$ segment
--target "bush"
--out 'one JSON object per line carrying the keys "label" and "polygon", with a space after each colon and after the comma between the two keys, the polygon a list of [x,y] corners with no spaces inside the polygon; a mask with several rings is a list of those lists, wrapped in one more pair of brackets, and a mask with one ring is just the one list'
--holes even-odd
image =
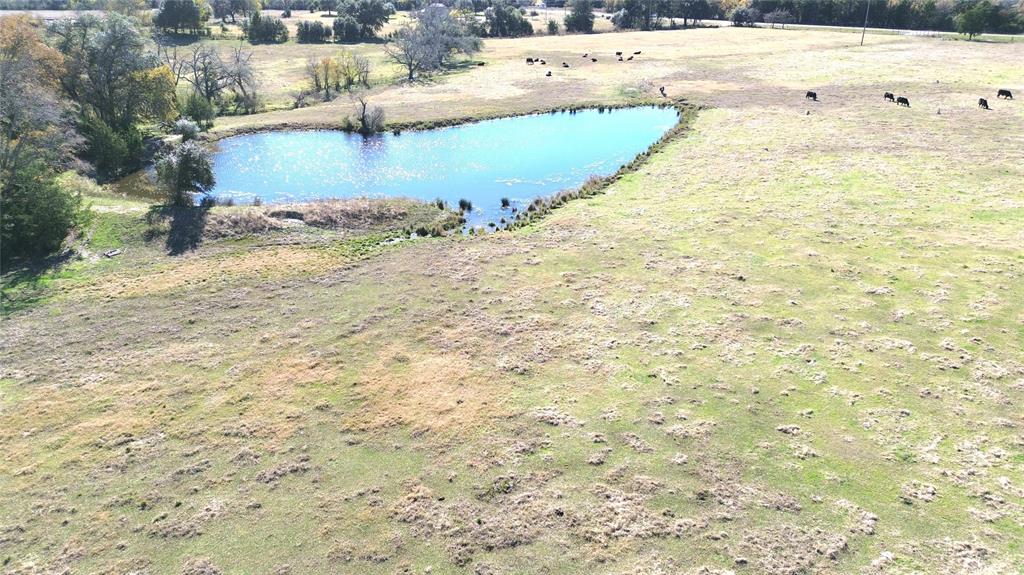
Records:
{"label": "bush", "polygon": [[0,252],[0,263],[4,266],[16,258],[33,258],[42,257],[56,252],[61,246],[71,230],[84,225],[88,220],[88,211],[83,205],[81,195],[63,190],[56,182],[52,174],[42,164],[38,163],[13,173],[0,192],[0,244],[3,248]]}
{"label": "bush", "polygon": [[464,199],[460,199],[458,203],[460,211],[465,212],[472,211],[472,204],[470,200]]}
{"label": "bush", "polygon": [[334,35],[337,41],[344,42],[358,42],[361,38],[361,28],[358,22],[351,16],[346,14],[340,16],[334,20],[333,27]]}
{"label": "bush", "polygon": [[182,141],[187,141],[196,139],[200,131],[200,128],[196,122],[187,118],[180,118],[172,125],[172,133],[178,134],[182,136]]}
{"label": "bush", "polygon": [[552,19],[547,21],[547,31],[549,35],[557,35],[559,31],[559,27],[557,22]]}
{"label": "bush", "polygon": [[282,43],[287,41],[289,36],[288,30],[281,19],[271,16],[262,16],[259,11],[254,11],[252,17],[243,22],[243,30],[248,40],[252,43]]}
{"label": "bush", "polygon": [[193,91],[189,95],[186,99],[184,107],[182,111],[184,116],[193,120],[202,127],[209,128],[213,123],[216,113],[213,104],[201,95]]}
{"label": "bush", "polygon": [[760,11],[754,8],[748,8],[740,7],[733,10],[730,16],[730,19],[735,26],[752,26],[757,22],[761,20],[761,15]]}
{"label": "bush", "polygon": [[86,141],[83,157],[94,166],[99,176],[105,179],[117,177],[134,170],[140,165],[143,149],[142,135],[133,127],[122,133],[117,132],[102,120],[97,117],[89,115],[84,117],[80,123],[79,128]]}
{"label": "bush", "polygon": [[164,190],[170,203],[174,205],[185,206],[193,205],[192,193],[207,194],[203,201],[212,200],[208,194],[215,184],[212,168],[212,160],[208,151],[194,141],[188,141],[161,155],[155,163],[157,178]]}
{"label": "bush", "polygon": [[328,41],[332,34],[331,28],[318,21],[308,21],[304,20],[299,22],[297,29],[297,41],[300,43],[322,43]]}

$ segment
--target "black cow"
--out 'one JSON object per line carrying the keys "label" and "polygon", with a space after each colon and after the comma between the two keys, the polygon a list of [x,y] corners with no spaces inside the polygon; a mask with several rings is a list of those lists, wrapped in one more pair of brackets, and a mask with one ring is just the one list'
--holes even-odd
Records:
{"label": "black cow", "polygon": [[817,96],[816,92],[812,91],[807,91],[805,95],[805,99],[810,99],[816,101],[817,101]]}
{"label": "black cow", "polygon": [[562,63],[562,67],[567,68],[571,67],[570,66],[568,63],[564,62]]}
{"label": "black cow", "polygon": [[582,55],[583,58],[587,58],[589,55],[589,53],[586,53]]}
{"label": "black cow", "polygon": [[546,65],[546,61],[544,60],[539,60],[539,63],[542,65]]}
{"label": "black cow", "polygon": [[999,89],[997,94],[997,98],[1012,99],[1013,99],[1013,96],[1010,90],[1006,89]]}
{"label": "black cow", "polygon": [[623,53],[620,51],[616,51],[615,54],[617,56],[622,56]]}
{"label": "black cow", "polygon": [[597,62],[598,61],[597,58],[591,58],[592,63],[593,62]]}
{"label": "black cow", "polygon": [[547,71],[546,74],[547,77],[551,77],[552,76],[552,72],[551,71]]}
{"label": "black cow", "polygon": [[906,106],[906,107],[910,107],[910,105],[909,100],[905,97],[900,96],[902,97],[898,97],[896,101],[897,105]]}
{"label": "black cow", "polygon": [[534,62],[533,58],[528,57],[527,59],[526,57],[526,64],[532,65]]}
{"label": "black cow", "polygon": [[986,98],[979,98],[978,102],[978,106],[983,109],[988,110],[990,109]]}
{"label": "black cow", "polygon": [[885,92],[883,98],[885,100],[891,102],[895,102],[895,97],[893,93],[889,92]]}
{"label": "black cow", "polygon": [[627,61],[632,61],[634,58],[634,56],[629,56],[627,59]]}
{"label": "black cow", "polygon": [[617,59],[617,61],[622,62],[623,60],[622,56],[619,56]]}
{"label": "black cow", "polygon": [[638,50],[633,53],[635,55],[639,55],[643,52]]}

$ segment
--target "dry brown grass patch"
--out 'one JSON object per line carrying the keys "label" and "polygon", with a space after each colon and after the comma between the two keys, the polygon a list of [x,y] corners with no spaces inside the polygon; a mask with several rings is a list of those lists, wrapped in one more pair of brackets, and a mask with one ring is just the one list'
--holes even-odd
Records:
{"label": "dry brown grass patch", "polygon": [[417,430],[452,431],[476,426],[486,419],[500,414],[502,410],[497,400],[500,384],[481,373],[465,358],[451,354],[423,355],[393,348],[385,348],[378,356],[377,362],[369,369],[356,388],[364,403],[364,409],[354,415],[352,426],[362,430],[407,425]]}

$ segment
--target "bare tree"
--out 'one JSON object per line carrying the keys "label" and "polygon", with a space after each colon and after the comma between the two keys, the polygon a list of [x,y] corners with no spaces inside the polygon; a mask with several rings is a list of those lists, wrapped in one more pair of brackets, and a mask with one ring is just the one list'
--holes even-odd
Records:
{"label": "bare tree", "polygon": [[357,114],[360,125],[359,132],[365,135],[376,133],[383,130],[385,122],[385,115],[383,110],[379,107],[370,107],[367,101],[363,97],[357,98],[358,106]]}
{"label": "bare tree", "polygon": [[416,73],[428,65],[431,60],[431,55],[426,49],[415,28],[407,24],[395,33],[393,39],[385,45],[385,52],[391,60],[405,68],[408,80],[413,80]]}
{"label": "bare tree", "polygon": [[197,92],[209,101],[219,100],[222,91],[232,84],[232,78],[227,67],[221,59],[219,54],[214,47],[206,45],[198,45],[192,49],[190,56],[186,61],[183,77]]}
{"label": "bare tree", "polygon": [[175,86],[177,86],[184,75],[187,62],[183,55],[179,55],[179,47],[172,42],[165,41],[164,35],[158,33],[154,33],[154,41],[156,46],[157,54],[161,62],[170,69],[173,77]]}
{"label": "bare tree", "polygon": [[410,81],[418,71],[439,69],[448,63],[452,56],[459,53],[470,54],[480,50],[482,44],[480,39],[469,32],[463,24],[451,16],[449,9],[440,5],[431,5],[416,14],[417,25],[405,25],[395,33],[392,41],[385,46],[385,50],[390,59],[406,69]]}
{"label": "bare tree", "polygon": [[260,99],[258,95],[259,82],[256,78],[251,62],[253,55],[252,50],[245,50],[241,44],[234,49],[231,55],[231,59],[227,62],[226,67],[230,82],[229,87],[237,96],[239,102],[246,113],[254,113],[258,107]]}

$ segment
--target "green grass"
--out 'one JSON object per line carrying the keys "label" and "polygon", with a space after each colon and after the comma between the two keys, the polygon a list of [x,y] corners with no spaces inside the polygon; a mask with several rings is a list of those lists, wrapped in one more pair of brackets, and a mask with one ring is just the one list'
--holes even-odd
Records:
{"label": "green grass", "polygon": [[[423,123],[584,103],[623,104],[624,89],[645,77],[702,108],[687,131],[593,195],[567,202],[515,231],[380,245],[388,230],[345,239],[315,230],[221,240],[172,258],[160,242],[139,242],[138,211],[97,198],[92,245],[126,248],[119,258],[77,261],[38,279],[43,297],[5,317],[0,378],[0,442],[10,474],[0,474],[0,499],[18,536],[2,548],[12,570],[35,565],[86,572],[138,569],[173,573],[200,556],[230,573],[416,572],[689,573],[705,567],[743,572],[1017,573],[1022,560],[1024,464],[1020,442],[1024,345],[1019,149],[1024,110],[1008,103],[984,115],[971,103],[998,79],[1021,74],[1019,46],[870,35],[863,50],[842,33],[725,29],[489,41],[486,66],[422,85],[388,88],[373,96],[396,111],[394,120]],[[593,66],[564,86],[533,77],[520,57],[616,49],[641,48],[646,56],[635,67]],[[338,107],[250,117],[251,125],[329,120]],[[878,101],[884,85],[911,94],[916,107],[902,110]],[[902,500],[914,481],[936,487],[935,500]],[[255,478],[298,461],[310,467],[267,483]],[[166,538],[155,534],[163,525],[190,525],[201,533]],[[543,407],[577,420],[553,426],[537,418]],[[812,79],[823,98],[813,108],[801,96]],[[834,560],[814,547],[845,537]],[[867,513],[878,517],[871,535],[860,530]],[[606,447],[603,464],[587,462]]]}

